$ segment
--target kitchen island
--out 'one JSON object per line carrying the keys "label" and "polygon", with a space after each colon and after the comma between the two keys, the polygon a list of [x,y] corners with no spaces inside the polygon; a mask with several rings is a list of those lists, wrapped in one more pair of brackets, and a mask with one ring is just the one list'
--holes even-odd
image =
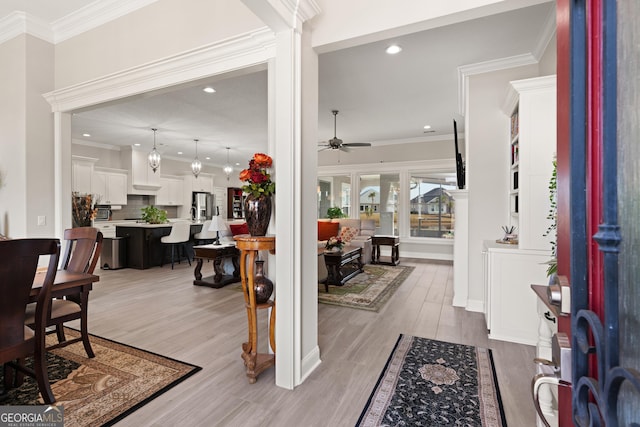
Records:
{"label": "kitchen island", "polygon": [[[171,231],[172,224],[130,223],[116,226],[116,236],[126,238],[127,256],[127,268],[146,269],[156,266],[159,266],[164,263],[170,264],[170,250],[165,255],[165,250],[164,246],[161,242],[161,237],[169,235]],[[193,259],[193,235],[201,230],[203,222],[191,222],[190,239],[187,245],[187,256]]]}

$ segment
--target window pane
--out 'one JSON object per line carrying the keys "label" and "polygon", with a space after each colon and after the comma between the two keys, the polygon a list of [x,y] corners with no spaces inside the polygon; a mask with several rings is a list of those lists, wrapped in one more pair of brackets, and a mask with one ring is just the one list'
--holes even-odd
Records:
{"label": "window pane", "polygon": [[344,215],[348,216],[350,207],[351,187],[350,176],[346,175],[338,175],[334,176],[324,176],[318,178],[318,218],[329,218],[328,209],[337,207],[341,209]]}
{"label": "window pane", "polygon": [[456,188],[454,174],[425,174],[413,173],[410,179],[409,211],[410,215],[410,235],[416,237],[448,238],[452,237],[455,213],[453,199],[448,191]]}
{"label": "window pane", "polygon": [[398,208],[399,174],[374,174],[370,175],[360,175],[359,215],[360,219],[371,219],[375,221],[376,227],[376,234],[381,235],[398,235]]}

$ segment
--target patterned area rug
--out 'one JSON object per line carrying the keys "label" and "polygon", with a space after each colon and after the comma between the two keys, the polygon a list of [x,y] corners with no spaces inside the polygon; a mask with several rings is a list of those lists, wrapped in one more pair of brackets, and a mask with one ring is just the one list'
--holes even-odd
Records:
{"label": "patterned area rug", "polygon": [[[102,338],[91,335],[90,340],[96,357],[92,359],[87,358],[81,342],[48,352],[48,373],[57,405],[64,405],[64,427],[81,426],[110,426],[187,378],[199,371],[200,367],[175,360]],[[43,402],[38,392],[37,385],[31,377],[26,376],[23,386],[0,395],[0,405],[42,405]],[[65,327],[65,334],[69,337],[79,336],[79,332]],[[0,384],[4,384],[2,375],[0,371]],[[55,340],[55,333],[49,339]]]}
{"label": "patterned area rug", "polygon": [[342,286],[329,286],[329,293],[325,292],[325,284],[318,284],[318,301],[322,303],[373,311],[379,311],[397,289],[412,272],[415,267],[403,266],[392,266],[368,264],[364,266],[364,272],[357,275],[348,281]]}
{"label": "patterned area rug", "polygon": [[394,426],[401,425],[424,426],[470,426],[505,427],[506,423],[495,372],[491,350],[404,335],[400,335],[389,359],[358,421],[357,426]]}

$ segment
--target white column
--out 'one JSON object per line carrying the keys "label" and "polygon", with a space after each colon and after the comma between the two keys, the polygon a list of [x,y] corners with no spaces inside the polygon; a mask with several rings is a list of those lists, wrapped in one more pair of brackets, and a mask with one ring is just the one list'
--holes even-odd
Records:
{"label": "white column", "polygon": [[469,221],[468,208],[468,190],[465,189],[461,190],[449,190],[455,201],[454,247],[453,253],[454,257],[454,261],[453,265],[454,271],[454,285],[453,306],[460,307],[466,307],[468,296],[468,285],[469,281],[468,274],[468,264],[469,254],[468,233]]}

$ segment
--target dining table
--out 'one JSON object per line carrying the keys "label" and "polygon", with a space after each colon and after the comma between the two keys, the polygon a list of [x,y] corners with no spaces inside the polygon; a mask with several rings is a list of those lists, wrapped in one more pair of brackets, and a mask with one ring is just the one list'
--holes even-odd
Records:
{"label": "dining table", "polygon": [[[52,298],[62,297],[79,293],[82,295],[82,303],[88,302],[88,296],[89,292],[92,288],[94,283],[99,281],[100,277],[94,274],[73,272],[66,270],[57,270],[53,286],[51,290],[51,294]],[[46,269],[37,271],[31,289],[29,302],[36,302],[46,274]]]}

